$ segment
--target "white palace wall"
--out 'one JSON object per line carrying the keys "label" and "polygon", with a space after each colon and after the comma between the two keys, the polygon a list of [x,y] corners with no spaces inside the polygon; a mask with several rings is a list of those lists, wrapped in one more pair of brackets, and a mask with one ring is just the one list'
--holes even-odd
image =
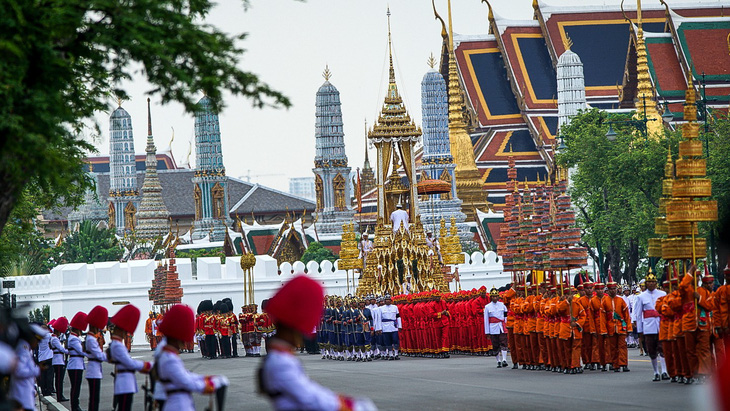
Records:
{"label": "white palace wall", "polygon": [[[143,323],[152,307],[148,295],[157,262],[150,260],[137,260],[125,263],[113,262],[67,264],[55,267],[50,274],[14,277],[17,286],[12,292],[16,294],[18,305],[25,304],[27,310],[39,308],[46,304],[50,306],[51,318],[65,316],[70,319],[77,311],[88,312],[95,304],[106,307],[112,317],[123,304],[130,303],[141,309],[142,317],[134,337],[134,344],[145,344]],[[199,302],[204,299],[219,300],[227,297],[232,299],[237,313],[243,303],[243,275],[239,257],[228,257],[222,265],[218,257],[197,258],[195,271],[189,258],[175,259],[184,294],[182,302],[196,309]],[[509,273],[502,273],[502,260],[492,251],[483,254],[477,251],[470,256],[465,254],[465,264],[458,265],[462,289],[480,288],[483,284],[489,288],[503,286],[510,281]],[[255,298],[257,304],[273,295],[283,283],[296,273],[304,271],[305,265],[301,262],[277,264],[276,260],[268,255],[256,256],[257,261],[253,270]],[[323,261],[320,265],[313,261],[306,265],[308,275],[322,284],[327,294],[346,295],[348,291],[346,271],[337,269],[338,262]],[[457,288],[453,281],[450,285],[452,292]],[[351,283],[349,291],[354,294],[355,288]]]}

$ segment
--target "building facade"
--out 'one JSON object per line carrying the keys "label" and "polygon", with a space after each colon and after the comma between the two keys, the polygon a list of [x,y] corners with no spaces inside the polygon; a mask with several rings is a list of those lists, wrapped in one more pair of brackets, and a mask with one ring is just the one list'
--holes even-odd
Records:
{"label": "building facade", "polygon": [[109,226],[116,229],[117,234],[122,235],[126,232],[131,232],[135,227],[135,217],[139,202],[139,192],[137,187],[136,168],[132,122],[130,114],[121,106],[121,101],[119,107],[113,111],[110,117],[110,153],[109,164],[110,182],[108,196],[108,210]]}

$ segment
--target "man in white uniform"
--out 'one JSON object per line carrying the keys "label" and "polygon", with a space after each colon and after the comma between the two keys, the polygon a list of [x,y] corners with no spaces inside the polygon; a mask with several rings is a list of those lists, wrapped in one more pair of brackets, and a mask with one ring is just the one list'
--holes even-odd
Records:
{"label": "man in white uniform", "polygon": [[[662,357],[658,357],[658,347],[659,341],[658,337],[660,326],[660,315],[657,311],[655,306],[657,299],[667,294],[663,291],[657,289],[657,278],[653,273],[649,273],[646,279],[646,290],[637,297],[635,314],[637,327],[639,333],[643,334],[645,340],[647,351],[652,363],[654,373],[654,377],[653,381],[660,381],[662,377],[669,379],[664,362]],[[658,362],[661,362],[661,366],[663,373],[660,377]]]}
{"label": "man in white uniform", "polygon": [[381,322],[382,316],[379,305],[378,306],[376,298],[373,294],[370,299],[370,304],[366,307],[369,309],[372,316],[371,333],[371,354],[374,359],[379,359],[381,355],[380,348],[382,345],[382,335],[378,334],[376,330],[382,329],[378,327],[382,327]]}
{"label": "man in white uniform", "polygon": [[500,297],[497,289],[493,287],[490,291],[490,297],[491,301],[484,307],[484,324],[485,334],[490,335],[493,348],[497,353],[497,368],[507,367],[506,359],[508,342],[506,331],[506,322],[507,308],[503,302],[499,301]]}
{"label": "man in white uniform", "polygon": [[362,259],[363,265],[363,271],[365,270],[367,257],[370,252],[373,248],[373,242],[368,238],[369,236],[367,232],[362,234],[362,238],[359,245],[360,253],[359,257]]}
{"label": "man in white uniform", "polygon": [[409,216],[407,212],[403,208],[402,204],[398,203],[396,206],[396,210],[393,211],[390,216],[390,220],[392,224],[393,232],[397,232],[400,228],[402,223],[405,231],[409,233]]}
{"label": "man in white uniform", "polygon": [[384,299],[384,305],[380,307],[381,317],[379,327],[375,331],[381,331],[383,340],[383,345],[385,348],[385,355],[388,360],[399,360],[399,355],[398,351],[399,345],[399,336],[398,332],[402,328],[402,324],[399,312],[398,307],[392,304],[392,298],[387,294]]}

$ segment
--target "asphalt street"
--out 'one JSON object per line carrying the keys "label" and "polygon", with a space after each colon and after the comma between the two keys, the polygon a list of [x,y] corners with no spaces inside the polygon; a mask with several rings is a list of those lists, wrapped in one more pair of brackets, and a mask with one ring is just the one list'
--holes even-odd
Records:
{"label": "asphalt street", "polygon": [[[637,349],[629,349],[629,373],[588,371],[580,375],[565,375],[541,371],[497,369],[495,357],[462,356],[457,354],[448,359],[403,358],[399,361],[376,361],[364,363],[323,360],[317,355],[298,354],[312,379],[338,392],[371,398],[381,410],[520,410],[529,409],[552,410],[577,409],[588,410],[625,409],[685,410],[703,408],[694,400],[703,388],[662,382],[652,382],[651,364],[648,358],[639,356]],[[262,358],[245,358],[206,360],[195,354],[182,354],[186,366],[190,371],[201,374],[224,374],[230,381],[227,399],[227,410],[261,410],[272,409],[266,399],[256,393],[255,374]],[[103,410],[111,410],[113,391],[113,379],[109,374],[112,368],[106,363],[101,391]],[[148,350],[133,349],[132,356],[141,360],[150,360],[152,352]],[[209,396],[196,395],[197,410],[204,410],[208,405]],[[141,388],[135,399],[135,409],[143,409],[143,393]],[[81,408],[86,409],[87,389],[85,380],[81,395]],[[140,387],[145,383],[145,376],[137,374]],[[70,388],[66,377],[64,394],[68,397]]]}

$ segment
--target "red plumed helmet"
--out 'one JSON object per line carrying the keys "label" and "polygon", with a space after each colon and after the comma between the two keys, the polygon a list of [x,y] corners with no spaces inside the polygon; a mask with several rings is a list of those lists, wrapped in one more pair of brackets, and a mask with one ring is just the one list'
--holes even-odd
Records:
{"label": "red plumed helmet", "polygon": [[136,307],[130,304],[129,304],[122,307],[110,320],[115,326],[129,333],[134,333],[137,327],[139,321],[140,315],[140,310]]}
{"label": "red plumed helmet", "polygon": [[71,327],[81,331],[85,331],[88,325],[88,323],[87,314],[83,312],[77,312],[72,319],[70,323]]}
{"label": "red plumed helmet", "polygon": [[194,324],[195,316],[192,310],[188,305],[178,304],[171,307],[165,314],[160,325],[160,330],[162,334],[169,338],[173,338],[185,342],[192,342],[195,332],[195,328]]}
{"label": "red plumed helmet", "polygon": [[66,332],[68,328],[69,323],[67,318],[65,317],[59,317],[55,322],[53,326],[54,330],[62,334]]}
{"label": "red plumed helmet", "polygon": [[108,319],[108,313],[107,309],[101,306],[96,306],[88,313],[87,320],[89,325],[99,329],[103,329],[107,325]]}
{"label": "red plumed helmet", "polygon": [[266,308],[266,312],[271,315],[274,321],[290,327],[304,334],[310,334],[319,321],[322,313],[323,295],[323,289],[318,283],[305,275],[299,275],[286,283],[269,301]]}

